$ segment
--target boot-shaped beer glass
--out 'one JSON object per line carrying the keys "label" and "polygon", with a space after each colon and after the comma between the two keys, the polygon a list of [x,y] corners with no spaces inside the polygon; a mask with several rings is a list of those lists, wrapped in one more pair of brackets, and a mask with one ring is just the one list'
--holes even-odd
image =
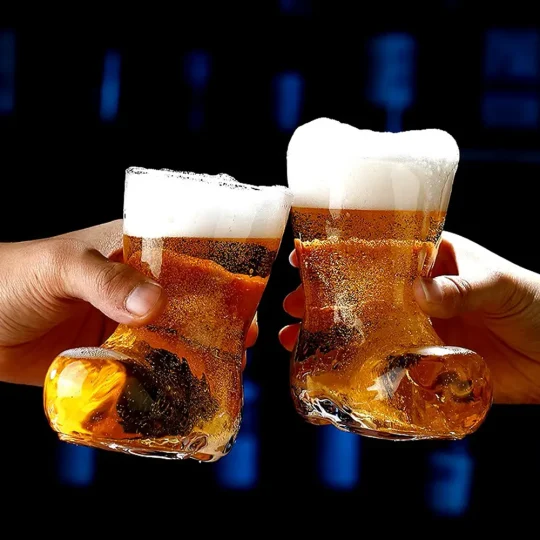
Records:
{"label": "boot-shaped beer glass", "polygon": [[429,276],[437,253],[459,157],[459,148],[451,135],[439,130],[424,130],[393,134],[361,130],[327,119],[318,119],[297,129],[290,142],[288,152],[288,182],[294,197],[291,215],[301,278],[305,293],[305,312],[291,368],[292,395],[298,412],[308,421],[315,424],[333,424],[338,428],[377,438],[402,439],[459,439],[475,431],[483,421],[492,401],[492,390],[489,372],[484,360],[473,351],[445,345],[433,329],[430,319],[420,310],[413,296],[413,283],[418,276]]}
{"label": "boot-shaped beer glass", "polygon": [[53,361],[45,380],[44,405],[51,426],[64,441],[141,455],[177,459],[189,457],[204,461],[215,461],[229,451],[239,429],[243,399],[242,370],[246,333],[254,317],[281,242],[292,199],[288,189],[279,186],[258,188],[240,183],[225,175],[214,176],[132,168],[126,171],[124,206],[124,261],[160,284],[167,294],[168,303],[163,315],[145,327],[133,328],[122,324],[100,348],[84,348],[65,351]]}

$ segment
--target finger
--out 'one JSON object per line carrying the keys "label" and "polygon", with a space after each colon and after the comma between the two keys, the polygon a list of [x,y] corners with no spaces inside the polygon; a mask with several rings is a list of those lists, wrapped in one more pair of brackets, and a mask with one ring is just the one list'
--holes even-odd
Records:
{"label": "finger", "polygon": [[76,298],[89,302],[114,321],[135,326],[147,324],[162,312],[166,304],[166,296],[160,285],[129,266],[109,260],[96,250],[81,247],[77,242],[65,244],[56,256],[60,278],[59,282],[60,296]]}
{"label": "finger", "polygon": [[423,311],[433,317],[447,319],[467,312],[480,311],[490,314],[498,314],[505,310],[505,306],[515,290],[516,286],[512,278],[498,273],[486,273],[481,275],[469,277],[465,276],[439,276],[432,279],[428,278],[418,278],[414,284],[414,292],[416,300]]}
{"label": "finger", "polygon": [[66,238],[75,239],[95,248],[104,256],[110,258],[116,262],[122,262],[123,232],[123,220],[117,220],[80,230],[71,232],[61,235],[56,238]]}
{"label": "finger", "polygon": [[296,323],[291,325],[285,326],[279,333],[279,340],[281,344],[287,351],[292,352],[296,344],[298,338],[300,327],[300,323]]}
{"label": "finger", "polygon": [[434,277],[442,275],[458,275],[459,273],[456,260],[456,256],[453,244],[448,238],[448,235],[444,235],[441,241],[431,273],[431,277]]}
{"label": "finger", "polygon": [[247,349],[248,348],[254,346],[258,337],[259,327],[258,329],[257,312],[248,330],[246,337],[246,341],[245,345]]}
{"label": "finger", "polygon": [[303,286],[299,285],[294,291],[288,294],[285,298],[283,302],[283,310],[291,316],[297,318],[302,318],[304,314],[305,306],[305,299]]}
{"label": "finger", "polygon": [[300,267],[299,266],[298,261],[298,257],[295,250],[294,250],[290,253],[289,257],[289,261],[292,266],[296,268]]}

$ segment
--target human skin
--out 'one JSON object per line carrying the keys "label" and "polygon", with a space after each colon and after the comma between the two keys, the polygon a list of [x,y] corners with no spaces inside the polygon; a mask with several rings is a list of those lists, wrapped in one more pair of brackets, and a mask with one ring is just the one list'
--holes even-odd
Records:
{"label": "human skin", "polygon": [[[416,300],[424,312],[431,317],[434,328],[446,344],[463,347],[475,351],[485,359],[490,369],[494,386],[494,401],[498,403],[527,404],[540,403],[540,276],[505,259],[466,238],[448,232],[444,232],[431,277],[427,279],[418,279],[413,285]],[[286,312],[293,317],[302,319],[304,311],[304,293],[301,285],[286,297],[283,304]],[[292,351],[298,337],[299,322],[282,328],[279,336],[280,342],[288,351]],[[298,266],[294,251],[290,256],[291,265]]]}
{"label": "human skin", "polygon": [[[0,243],[0,381],[41,386],[50,364],[59,353],[70,348],[100,346],[113,333],[119,322],[135,327],[149,323],[161,313],[167,302],[166,294],[158,284],[122,262],[122,220],[115,221],[46,239],[13,243]],[[247,334],[245,348],[252,346],[257,339],[258,327],[255,317]]]}

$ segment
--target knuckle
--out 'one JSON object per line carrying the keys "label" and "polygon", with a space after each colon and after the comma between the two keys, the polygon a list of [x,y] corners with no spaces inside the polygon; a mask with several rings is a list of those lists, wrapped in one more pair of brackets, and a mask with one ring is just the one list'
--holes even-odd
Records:
{"label": "knuckle", "polygon": [[516,280],[515,276],[513,276],[499,269],[492,270],[492,280],[495,286],[499,287],[503,290],[509,292],[514,290],[516,286]]}
{"label": "knuckle", "polygon": [[470,294],[472,290],[472,286],[470,282],[466,279],[462,277],[458,276],[447,276],[448,281],[452,289],[453,295],[456,299],[460,303],[464,301]]}
{"label": "knuckle", "polygon": [[56,238],[46,240],[45,245],[45,249],[38,250],[44,262],[57,268],[61,268],[66,266],[70,262],[72,257],[76,256],[84,251],[85,247],[84,243],[76,239]]}
{"label": "knuckle", "polygon": [[518,279],[515,276],[497,269],[493,275],[493,282],[494,286],[499,293],[494,300],[497,305],[493,306],[493,308],[506,315],[520,310],[523,304],[527,302],[527,293],[526,288],[519,287]]}
{"label": "knuckle", "polygon": [[97,278],[97,287],[107,295],[113,295],[124,288],[129,277],[129,270],[126,266],[113,262],[107,261],[99,271]]}
{"label": "knuckle", "polygon": [[73,260],[78,258],[84,249],[83,243],[77,240],[58,238],[44,240],[39,250],[33,250],[37,257],[35,268],[39,274],[53,277],[52,283],[68,282],[72,266]]}

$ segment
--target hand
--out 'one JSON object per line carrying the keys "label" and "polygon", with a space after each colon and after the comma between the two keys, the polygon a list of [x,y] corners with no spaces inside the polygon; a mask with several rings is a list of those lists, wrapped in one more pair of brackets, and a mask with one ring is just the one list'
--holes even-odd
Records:
{"label": "hand", "polygon": [[[144,325],[159,315],[166,305],[166,296],[159,285],[122,262],[122,220],[47,239],[27,242],[0,244],[0,381],[42,386],[49,365],[60,352],[74,347],[102,345],[120,323],[136,326]],[[247,336],[246,347],[252,346],[256,342],[258,326],[254,319]]]}
{"label": "hand", "polygon": [[[445,232],[432,273],[433,279],[418,279],[414,285],[415,297],[423,311],[431,317],[435,329],[446,344],[470,349],[481,355],[487,362],[493,377],[495,401],[501,403],[540,403],[540,276],[500,257],[471,241],[457,235]],[[304,299],[303,290],[301,286],[285,298],[283,309],[293,317],[302,318],[304,311]],[[282,329],[279,336],[282,344],[287,350],[292,351],[298,336],[299,324],[293,324]],[[298,266],[294,251],[290,259],[293,265]]]}

